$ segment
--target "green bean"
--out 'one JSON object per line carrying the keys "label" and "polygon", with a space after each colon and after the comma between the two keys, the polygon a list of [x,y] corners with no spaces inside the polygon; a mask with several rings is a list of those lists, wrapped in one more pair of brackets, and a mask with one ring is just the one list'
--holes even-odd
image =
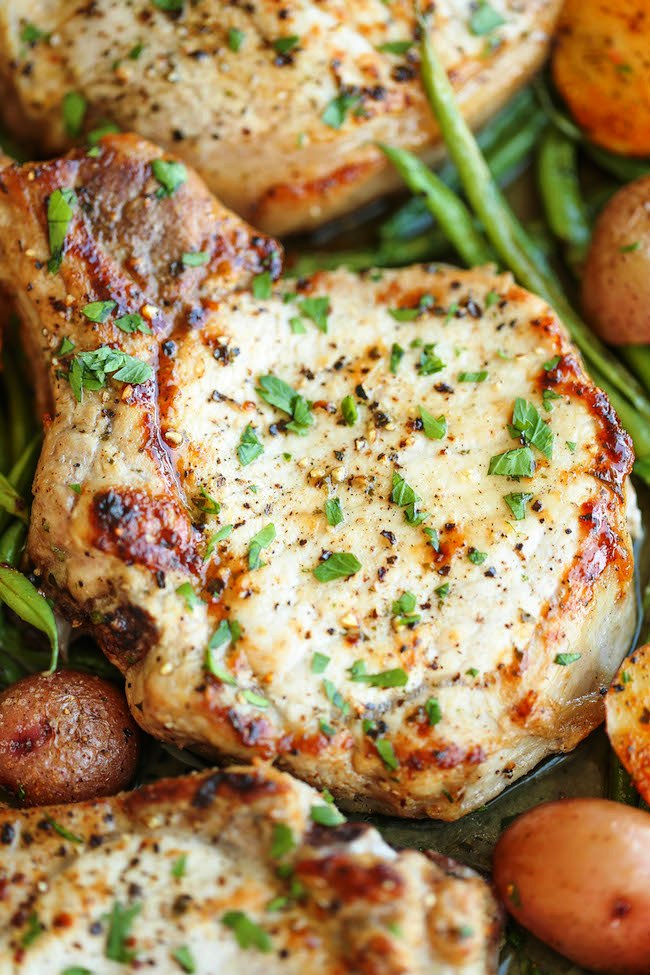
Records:
{"label": "green bean", "polygon": [[34,433],[35,423],[31,397],[21,369],[15,357],[5,347],[4,354],[4,379],[8,405],[8,422],[12,461],[16,461],[22,453]]}
{"label": "green bean", "polygon": [[646,388],[650,391],[650,345],[632,345],[618,347],[617,352],[624,359]]}
{"label": "green bean", "polygon": [[24,547],[27,532],[27,528],[25,524],[17,520],[13,520],[9,527],[0,536],[0,562],[15,567],[17,566]]}
{"label": "green bean", "polygon": [[442,182],[423,162],[406,150],[380,145],[381,149],[398,171],[411,191],[423,194],[428,208],[447,237],[463,260],[470,266],[488,263],[494,259],[494,253],[480,231],[476,229],[471,213],[457,195]]}
{"label": "green bean", "polygon": [[446,74],[434,51],[429,31],[422,25],[422,79],[430,104],[439,124],[449,152],[458,169],[466,195],[499,256],[525,287],[543,297],[552,304],[587,360],[601,370],[609,388],[619,389],[640,412],[630,430],[633,436],[642,431],[650,418],[650,405],[642,388],[627,369],[619,363],[588,328],[569,303],[558,281],[544,268],[537,265],[532,247],[521,225],[505,202],[492,177],[474,138],[456,104],[454,94]]}
{"label": "green bean", "polygon": [[544,133],[540,142],[537,163],[538,185],[548,223],[556,236],[571,247],[572,253],[577,260],[583,260],[591,237],[591,229],[580,190],[577,167],[577,145],[554,127],[549,127]]}
{"label": "green bean", "polygon": [[639,795],[633,784],[631,777],[618,758],[615,752],[612,750],[609,756],[608,779],[607,791],[609,799],[632,806],[637,806],[639,799]]}
{"label": "green bean", "polygon": [[329,270],[345,267],[353,271],[361,271],[376,267],[397,267],[417,262],[435,260],[444,255],[449,249],[448,241],[437,228],[432,231],[409,240],[382,242],[378,247],[358,250],[349,250],[312,252],[300,256],[287,270],[287,276],[295,278],[308,275],[320,270]]}
{"label": "green bean", "polygon": [[550,93],[548,86],[543,78],[537,78],[533,83],[533,89],[539,104],[550,122],[560,132],[567,138],[575,142],[583,142],[583,131],[572,121],[566,113],[557,108]]}
{"label": "green bean", "polygon": [[621,156],[610,152],[591,143],[585,143],[585,150],[592,160],[604,170],[623,182],[629,182],[646,175],[650,174],[650,160]]}
{"label": "green bean", "polygon": [[[516,174],[519,168],[530,153],[545,123],[545,115],[536,109],[533,103],[526,116],[519,121],[516,130],[510,133],[507,140],[496,143],[488,148],[482,147],[491,172],[500,185],[507,185]],[[414,198],[409,200],[391,217],[383,223],[380,232],[382,239],[408,238],[422,232],[433,224],[432,218],[422,198]],[[460,181],[457,170],[453,163],[449,162],[443,166],[438,175],[451,189],[460,189]]]}
{"label": "green bean", "polygon": [[[41,448],[41,435],[37,434],[27,445],[22,454],[12,467],[7,477],[10,484],[21,496],[26,498],[31,487]],[[9,515],[4,511],[0,511],[0,533],[4,530],[9,522]]]}

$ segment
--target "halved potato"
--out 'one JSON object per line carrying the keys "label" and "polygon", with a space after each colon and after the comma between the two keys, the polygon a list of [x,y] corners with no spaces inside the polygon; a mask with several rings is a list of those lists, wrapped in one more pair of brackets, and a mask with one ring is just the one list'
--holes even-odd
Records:
{"label": "halved potato", "polygon": [[612,745],[622,763],[630,774],[638,791],[646,802],[650,803],[650,644],[645,644],[624,660],[606,696],[606,711],[607,731]]}
{"label": "halved potato", "polygon": [[614,152],[626,155],[643,156],[650,154],[650,0],[629,0],[623,4],[618,0],[566,0],[557,29],[557,40],[552,63],[554,81],[576,120],[593,142]]}

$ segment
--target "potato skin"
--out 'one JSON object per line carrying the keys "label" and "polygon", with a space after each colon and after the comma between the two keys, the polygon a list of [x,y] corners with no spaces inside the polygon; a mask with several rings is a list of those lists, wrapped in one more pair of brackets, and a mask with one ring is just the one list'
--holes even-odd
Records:
{"label": "potato skin", "polygon": [[500,838],[494,853],[494,882],[509,911],[540,939],[584,968],[613,975],[650,975],[650,815],[641,810],[603,799],[570,799],[544,804],[519,817]]}
{"label": "potato skin", "polygon": [[140,750],[140,732],[132,718],[121,690],[111,683],[98,677],[80,672],[62,670],[51,674],[29,675],[0,694],[0,785],[21,796],[26,806],[68,802],[76,802],[116,793],[128,785],[135,771]]}
{"label": "potato skin", "polygon": [[650,154],[650,70],[648,64],[648,52],[650,48],[650,0],[565,0],[558,26],[552,68],[555,84],[567,103],[574,117],[591,141],[614,152],[624,155],[644,156]]}
{"label": "potato skin", "polygon": [[584,312],[594,329],[607,342],[614,345],[641,344],[650,343],[650,176],[645,176],[625,186],[613,196],[598,219],[584,269],[582,287],[582,299]]}

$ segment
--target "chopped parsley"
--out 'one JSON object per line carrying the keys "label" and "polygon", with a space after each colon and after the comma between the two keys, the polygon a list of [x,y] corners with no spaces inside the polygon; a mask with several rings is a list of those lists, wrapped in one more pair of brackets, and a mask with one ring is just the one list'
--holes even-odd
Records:
{"label": "chopped parsley", "polygon": [[515,401],[510,431],[514,437],[520,436],[527,445],[534,446],[548,459],[552,459],[554,435],[547,423],[542,419],[535,406],[519,396]]}
{"label": "chopped parsley", "polygon": [[489,475],[497,475],[517,477],[532,477],[536,469],[535,460],[530,447],[527,446],[506,451],[491,458],[488,471]]}
{"label": "chopped parsley", "polygon": [[273,281],[269,271],[265,271],[253,277],[252,286],[252,292],[254,297],[258,300],[265,300],[271,297]]}
{"label": "chopped parsley", "polygon": [[26,44],[33,45],[42,40],[49,40],[50,36],[48,32],[44,31],[30,21],[26,21],[23,26],[20,35],[21,41]]}
{"label": "chopped parsley", "polygon": [[488,309],[494,306],[499,300],[499,295],[494,291],[492,290],[487,293],[485,300],[485,308]]}
{"label": "chopped parsley", "polygon": [[394,771],[400,766],[392,744],[387,738],[380,738],[375,741],[375,746],[377,751],[386,767]]}
{"label": "chopped parsley", "polygon": [[388,309],[389,313],[394,320],[400,322],[407,322],[415,320],[434,304],[433,296],[429,294],[423,294],[416,306]]}
{"label": "chopped parsley", "polygon": [[364,683],[370,686],[381,688],[402,687],[406,686],[408,682],[408,674],[401,668],[395,668],[369,675],[366,671],[366,663],[362,660],[356,660],[349,669],[350,681],[358,683]]}
{"label": "chopped parsley", "polygon": [[351,426],[358,420],[358,410],[357,405],[354,399],[351,395],[346,395],[341,402],[341,411],[346,425]]}
{"label": "chopped parsley", "polygon": [[292,418],[290,422],[286,424],[286,429],[303,436],[307,434],[309,428],[314,422],[310,404],[284,381],[272,375],[261,376],[256,390],[264,401],[286,413]]}
{"label": "chopped parsley", "polygon": [[392,502],[403,508],[406,521],[410,524],[415,525],[421,524],[425,519],[429,517],[429,513],[421,512],[418,506],[422,499],[405,480],[405,479],[394,470],[392,477],[392,489],[390,499]]}
{"label": "chopped parsley", "polygon": [[40,921],[36,913],[32,912],[27,919],[26,929],[21,936],[20,943],[23,948],[27,948],[41,935],[44,930],[44,926]]}
{"label": "chopped parsley", "polygon": [[312,657],[311,670],[313,674],[322,674],[326,669],[330,661],[330,657],[320,652],[315,652]]}
{"label": "chopped parsley", "polygon": [[441,601],[449,594],[450,588],[450,584],[447,582],[434,589],[435,593]]}
{"label": "chopped parsley", "polygon": [[445,368],[445,364],[434,352],[434,345],[429,343],[424,345],[421,351],[417,369],[420,375],[426,376],[435,374]]}
{"label": "chopped parsley", "polygon": [[189,975],[193,975],[197,972],[196,962],[190,948],[186,945],[182,945],[173,951],[171,957],[179,966],[181,970]]}
{"label": "chopped parsley", "polygon": [[400,626],[414,626],[421,621],[421,615],[414,612],[416,605],[416,598],[414,594],[406,590],[392,605],[392,613],[395,625]]}
{"label": "chopped parsley", "polygon": [[340,524],[344,521],[344,517],[340,500],[335,497],[327,500],[325,504],[325,512],[328,523],[331,526],[336,526]]}
{"label": "chopped parsley", "polygon": [[202,604],[202,600],[197,594],[192,586],[188,581],[178,586],[175,592],[184,599],[186,606],[189,611],[192,611]]}
{"label": "chopped parsley", "polygon": [[222,527],[210,537],[206,550],[204,561],[206,561],[210,558],[218,544],[228,538],[232,532],[234,525],[229,524],[222,526]]}
{"label": "chopped parsley", "polygon": [[289,319],[289,324],[292,334],[306,334],[306,328],[302,319],[298,316],[294,316]]}
{"label": "chopped parsley", "polygon": [[49,273],[55,273],[60,269],[67,232],[73,215],[74,209],[78,201],[75,191],[70,188],[54,190],[48,199],[47,212],[48,233],[50,250],[50,258],[48,264]]}
{"label": "chopped parsley", "polygon": [[62,112],[66,134],[71,137],[75,138],[80,135],[87,109],[87,103],[84,97],[78,92],[67,92],[63,99],[62,106]]}
{"label": "chopped parsley", "polygon": [[323,680],[323,688],[327,697],[331,704],[342,712],[342,714],[347,715],[350,709],[350,705],[345,700],[332,681],[325,678]]}
{"label": "chopped parsley", "polygon": [[160,185],[156,195],[158,198],[171,197],[179,187],[186,183],[187,179],[187,171],[184,164],[176,161],[164,160],[159,158],[152,161],[151,166],[153,175]]}
{"label": "chopped parsley", "polygon": [[266,954],[272,950],[272,943],[269,934],[259,925],[254,922],[242,911],[228,911],[221,918],[221,923],[232,930],[239,945],[243,949],[254,948]]}
{"label": "chopped parsley", "polygon": [[69,356],[76,346],[74,342],[70,340],[68,336],[64,336],[61,341],[60,345],[56,352],[57,357],[62,358]]}
{"label": "chopped parsley", "polygon": [[398,343],[393,343],[391,348],[390,361],[390,371],[392,374],[396,374],[405,353],[405,351]]}
{"label": "chopped parsley", "polygon": [[433,529],[428,527],[424,527],[423,530],[424,534],[429,538],[429,544],[433,547],[434,551],[439,552],[440,548],[440,542],[439,533],[437,529]]}
{"label": "chopped parsley", "polygon": [[468,551],[468,558],[471,563],[477,565],[482,565],[487,558],[487,553],[478,550],[472,547]]}
{"label": "chopped parsley", "polygon": [[109,923],[105,952],[106,958],[124,964],[132,963],[136,956],[136,952],[127,946],[130,937],[130,933],[134,920],[141,911],[142,905],[139,901],[129,906],[124,906],[116,899],[110,914],[104,917]]}
{"label": "chopped parsley", "polygon": [[241,692],[242,698],[251,705],[260,709],[266,709],[269,705],[269,701],[262,696],[251,690],[246,689]]}
{"label": "chopped parsley", "polygon": [[313,822],[326,827],[334,827],[342,824],[346,822],[345,816],[333,805],[329,803],[325,805],[311,806],[310,815]]}
{"label": "chopped parsley", "polygon": [[476,0],[473,11],[470,16],[469,23],[469,28],[472,34],[476,36],[485,36],[506,22],[499,12],[494,9],[487,0]]}
{"label": "chopped parsley", "polygon": [[290,827],[283,823],[275,823],[273,826],[272,841],[270,854],[273,859],[279,859],[285,856],[293,850],[297,845]]}
{"label": "chopped parsley", "polygon": [[558,665],[565,666],[572,664],[581,658],[582,654],[580,653],[558,653],[553,661]]}
{"label": "chopped parsley", "polygon": [[319,582],[327,582],[342,579],[346,579],[357,573],[362,567],[358,559],[352,553],[343,553],[335,552],[329,554],[326,560],[320,562],[313,570],[313,574]]}
{"label": "chopped parsley", "polygon": [[231,51],[238,53],[245,39],[245,33],[241,30],[237,28],[230,28],[228,32],[228,45]]}
{"label": "chopped parsley", "polygon": [[360,95],[343,92],[333,98],[326,106],[321,116],[321,121],[326,125],[334,129],[340,129],[345,122],[349,111],[359,105],[361,100]]}
{"label": "chopped parsley", "polygon": [[165,12],[171,12],[173,13],[182,11],[184,6],[184,0],[152,0],[153,5],[158,9]]}
{"label": "chopped parsley", "polygon": [[77,401],[81,403],[84,389],[95,390],[103,389],[109,376],[115,380],[126,384],[139,385],[148,381],[153,375],[152,366],[118,349],[114,349],[107,346],[102,346],[95,350],[80,353],[71,360],[67,378]]}
{"label": "chopped parsley", "polygon": [[542,401],[544,409],[548,412],[552,412],[554,408],[552,404],[553,401],[561,399],[561,395],[554,391],[548,388],[545,388],[542,393]]}
{"label": "chopped parsley", "polygon": [[209,252],[205,251],[198,251],[194,252],[184,252],[181,259],[184,267],[198,267],[207,264],[210,258]]}
{"label": "chopped parsley", "polygon": [[547,372],[554,371],[560,362],[562,357],[559,354],[543,363],[543,369]]}
{"label": "chopped parsley", "polygon": [[276,530],[274,524],[268,524],[255,535],[251,540],[249,544],[248,559],[248,566],[249,570],[255,570],[266,565],[260,561],[260,555],[262,550],[270,545],[276,539]]}
{"label": "chopped parsley", "polygon": [[171,869],[171,873],[174,878],[179,879],[186,875],[187,854],[183,854],[177,858],[172,865]]}
{"label": "chopped parsley", "polygon": [[84,842],[83,838],[76,834],[68,830],[46,813],[45,818],[54,831],[67,840],[76,844],[80,844]]}
{"label": "chopped parsley", "polygon": [[298,308],[301,313],[312,321],[321,332],[327,333],[328,329],[328,318],[330,311],[330,302],[327,296],[306,297],[298,303]]}
{"label": "chopped parsley", "polygon": [[571,453],[575,453],[575,452],[577,448],[577,443],[575,442],[570,441],[566,441],[566,445],[569,450]]}
{"label": "chopped parsley", "polygon": [[524,492],[513,492],[504,496],[504,500],[510,509],[515,520],[523,520],[526,516],[526,504],[533,499],[533,494]]}
{"label": "chopped parsley", "polygon": [[139,332],[145,334],[152,334],[152,330],[146,323],[140,314],[136,313],[128,313],[116,319],[114,323],[117,328],[126,333],[134,333]]}
{"label": "chopped parsley", "polygon": [[639,249],[641,243],[639,239],[635,241],[630,243],[619,247],[619,253],[629,253],[634,252]]}
{"label": "chopped parsley", "polygon": [[89,320],[96,323],[105,323],[108,319],[112,311],[117,307],[117,303],[113,300],[107,300],[105,301],[96,301],[85,305],[82,309],[82,314]]}
{"label": "chopped parsley", "polygon": [[483,383],[488,377],[488,373],[485,369],[480,371],[470,372],[465,371],[458,374],[458,381],[461,382]]}
{"label": "chopped parsley", "polygon": [[430,696],[425,703],[424,708],[426,714],[430,725],[434,726],[442,720],[442,711],[438,700]]}
{"label": "chopped parsley", "polygon": [[405,40],[403,41],[389,41],[377,46],[376,50],[380,52],[392,54],[398,56],[406,54],[415,43],[411,40]]}
{"label": "chopped parsley", "polygon": [[443,439],[447,433],[447,422],[444,415],[439,416],[437,419],[429,412],[424,407],[420,405],[419,412],[422,423],[422,428],[427,438],[434,440]]}
{"label": "chopped parsley", "polygon": [[241,436],[240,443],[237,449],[237,455],[242,466],[247,466],[263,454],[265,448],[258,438],[255,430],[250,423],[245,428]]}
{"label": "chopped parsley", "polygon": [[273,48],[278,54],[283,55],[291,53],[300,44],[300,38],[296,35],[290,35],[275,39],[272,43]]}

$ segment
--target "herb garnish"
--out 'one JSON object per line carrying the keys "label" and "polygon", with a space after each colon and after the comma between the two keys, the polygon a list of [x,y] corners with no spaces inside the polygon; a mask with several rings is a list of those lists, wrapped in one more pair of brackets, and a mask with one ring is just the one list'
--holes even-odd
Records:
{"label": "herb garnish", "polygon": [[87,102],[81,93],[72,91],[67,93],[63,98],[62,109],[65,130],[67,135],[75,139],[81,132],[87,109]]}
{"label": "herb garnish", "polygon": [[301,313],[311,320],[321,332],[327,333],[328,329],[328,316],[330,312],[330,302],[328,297],[324,296],[318,296],[314,297],[307,297],[298,303],[298,307]]}
{"label": "herb garnish", "polygon": [[414,626],[421,621],[421,615],[414,612],[416,605],[416,598],[414,594],[406,590],[392,605],[392,613],[395,625],[400,626]]}
{"label": "herb garnish", "polygon": [[271,297],[273,281],[269,271],[265,271],[253,277],[252,286],[252,292],[254,297],[258,300],[265,300]]}
{"label": "herb garnish", "polygon": [[425,702],[424,708],[430,725],[434,726],[442,720],[442,711],[438,700],[431,697]]}
{"label": "herb garnish", "polygon": [[120,350],[104,345],[95,350],[80,353],[71,360],[67,378],[77,401],[81,403],[84,389],[98,390],[104,387],[109,376],[122,383],[133,385],[141,385],[153,377],[153,368],[143,361]]}
{"label": "herb garnish", "polygon": [[311,820],[321,826],[334,827],[340,825],[346,822],[345,816],[333,805],[328,803],[327,805],[312,806],[310,812]]}
{"label": "herb garnish", "polygon": [[506,22],[499,12],[494,9],[487,0],[476,0],[473,11],[469,20],[469,28],[472,34],[476,36],[485,36]]}
{"label": "herb garnish", "polygon": [[312,570],[315,577],[319,582],[327,582],[342,579],[346,579],[358,572],[362,566],[358,559],[352,553],[341,553],[336,552],[329,554],[327,559],[321,562]]}
{"label": "herb garnish", "polygon": [[175,592],[182,597],[188,610],[192,612],[196,608],[201,605],[203,601],[201,599],[197,594],[192,586],[188,581],[178,586]]}
{"label": "herb garnish", "polygon": [[341,411],[346,424],[346,425],[351,426],[358,420],[358,410],[357,405],[354,399],[351,395],[346,395],[341,402]]}
{"label": "herb garnish", "polygon": [[380,738],[375,741],[375,746],[377,751],[385,765],[391,770],[396,770],[400,766],[392,744],[387,738]]}
{"label": "herb garnish", "polygon": [[391,348],[390,361],[390,371],[392,374],[396,374],[405,352],[405,351],[398,343],[393,343]]}
{"label": "herb garnish", "polygon": [[566,666],[571,664],[575,662],[581,658],[582,654],[577,652],[575,653],[560,653],[556,655],[554,661],[557,665]]}
{"label": "herb garnish", "polygon": [[160,187],[155,195],[159,198],[171,197],[181,185],[185,184],[187,180],[187,171],[185,165],[179,162],[166,160],[158,158],[152,161],[151,166],[153,175],[159,183]]}
{"label": "herb garnish", "polygon": [[342,92],[330,101],[325,108],[321,116],[321,121],[328,126],[335,129],[339,129],[343,126],[349,111],[360,103],[361,99],[359,95]]}
{"label": "herb garnish", "polygon": [[210,254],[206,251],[198,251],[194,252],[183,252],[181,260],[184,267],[198,267],[207,264],[210,259]]}
{"label": "herb garnish", "polygon": [[407,322],[415,320],[434,304],[434,299],[432,295],[424,293],[421,297],[417,305],[413,307],[405,307],[390,309],[388,311],[392,318],[399,322]]}
{"label": "herb garnish", "polygon": [[533,497],[533,493],[518,492],[514,492],[504,496],[504,500],[512,512],[513,516],[516,520],[523,520],[526,516],[526,505]]}
{"label": "herb garnish", "polygon": [[129,334],[134,333],[153,334],[151,329],[144,320],[140,314],[136,313],[128,313],[116,319],[114,323],[116,327],[125,333]]}
{"label": "herb garnish", "polygon": [[75,191],[70,188],[54,190],[49,198],[47,208],[47,217],[50,254],[50,259],[48,263],[48,269],[51,273],[55,273],[60,269],[65,241],[69,225],[73,215],[73,211],[78,201]]}
{"label": "herb garnish", "polygon": [[498,455],[493,456],[490,460],[488,474],[493,475],[499,475],[517,477],[532,477],[536,469],[535,460],[530,447],[527,446],[506,451]]}
{"label": "herb garnish", "polygon": [[46,813],[45,818],[54,831],[67,840],[76,844],[80,844],[84,842],[83,838],[76,834],[68,830]]}
{"label": "herb garnish", "polygon": [[554,435],[547,423],[542,419],[535,406],[519,396],[515,401],[512,422],[509,430],[514,437],[520,436],[527,445],[535,446],[548,460],[552,458]]}
{"label": "herb garnish", "polygon": [[248,566],[249,570],[255,570],[266,565],[260,561],[260,555],[262,550],[270,545],[276,537],[276,530],[274,524],[268,524],[255,535],[251,540],[249,544],[248,559]]}
{"label": "herb garnish", "polygon": [[336,526],[344,521],[344,517],[340,500],[335,497],[327,500],[325,504],[325,512],[328,523],[331,526]]}
{"label": "herb garnish", "polygon": [[197,972],[196,962],[190,948],[186,945],[182,945],[173,951],[171,956],[173,960],[177,962],[183,972],[193,975]]}
{"label": "herb garnish", "polygon": [[140,912],[143,905],[139,902],[125,907],[116,899],[110,914],[104,916],[109,924],[105,953],[108,959],[125,964],[132,962],[136,956],[136,952],[127,946],[131,928],[136,917]]}
{"label": "herb garnish", "polygon": [[288,36],[280,37],[271,42],[275,51],[281,55],[285,55],[293,51],[300,44],[300,38],[296,35],[290,35]]}
{"label": "herb garnish", "polygon": [[445,368],[445,363],[435,354],[434,350],[435,346],[430,343],[423,345],[417,369],[420,375],[426,376],[435,374]]}
{"label": "herb garnish", "polygon": [[264,453],[264,447],[258,438],[255,429],[248,423],[241,436],[240,443],[237,449],[237,455],[242,466],[247,466]]}
{"label": "herb garnish", "polygon": [[406,521],[410,524],[415,525],[421,524],[425,519],[429,517],[429,513],[421,512],[418,507],[419,503],[422,499],[405,480],[405,479],[394,470],[392,477],[392,490],[390,498],[391,501],[403,508]]}
{"label": "herb garnish", "polygon": [[242,30],[235,28],[230,28],[228,32],[228,45],[231,51],[238,53],[245,39],[245,34]]}
{"label": "herb garnish", "polygon": [[280,859],[288,854],[297,846],[291,828],[283,823],[275,823],[273,826],[272,841],[270,854],[273,859]]}
{"label": "herb garnish", "polygon": [[104,301],[96,301],[85,305],[82,309],[82,314],[89,320],[96,323],[105,323],[113,310],[117,307],[117,303],[113,299]]}
{"label": "herb garnish", "polygon": [[320,674],[325,671],[330,661],[330,657],[320,652],[315,652],[312,657],[311,672],[315,674]]}
{"label": "herb garnish", "polygon": [[408,682],[408,674],[401,668],[395,668],[369,675],[366,671],[366,663],[362,660],[356,660],[349,669],[350,679],[353,682],[369,684],[367,685],[380,688],[402,687],[406,686]]}
{"label": "herb garnish", "polygon": [[441,439],[445,437],[447,432],[447,422],[444,415],[439,416],[437,419],[429,412],[424,407],[420,405],[419,412],[422,423],[422,427],[426,437],[433,440]]}
{"label": "herb garnish", "polygon": [[458,375],[458,382],[469,382],[480,383],[485,381],[488,377],[488,373],[485,369],[480,371],[472,372],[460,372]]}
{"label": "herb garnish", "polygon": [[274,406],[292,417],[292,421],[286,424],[286,429],[304,436],[314,421],[310,406],[303,396],[299,394],[284,381],[272,375],[266,375],[259,378],[259,385],[256,390],[262,399],[270,405]]}
{"label": "herb garnish", "polygon": [[240,947],[246,949],[253,947],[266,954],[272,950],[272,943],[269,934],[259,925],[254,922],[242,911],[230,911],[221,916],[221,923],[232,930]]}

